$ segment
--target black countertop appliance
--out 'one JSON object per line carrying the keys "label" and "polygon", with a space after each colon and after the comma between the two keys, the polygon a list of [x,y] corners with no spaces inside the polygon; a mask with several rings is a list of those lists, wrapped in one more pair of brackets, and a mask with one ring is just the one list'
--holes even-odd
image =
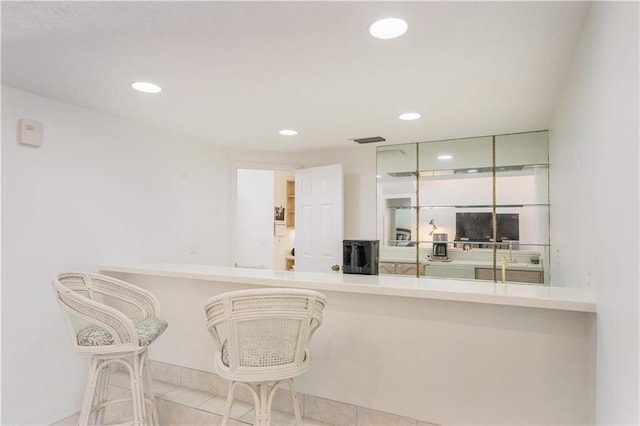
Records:
{"label": "black countertop appliance", "polygon": [[378,275],[379,253],[379,240],[343,240],[343,272],[350,274]]}
{"label": "black countertop appliance", "polygon": [[447,252],[448,234],[438,233],[433,233],[433,252],[432,254],[434,259],[448,259]]}

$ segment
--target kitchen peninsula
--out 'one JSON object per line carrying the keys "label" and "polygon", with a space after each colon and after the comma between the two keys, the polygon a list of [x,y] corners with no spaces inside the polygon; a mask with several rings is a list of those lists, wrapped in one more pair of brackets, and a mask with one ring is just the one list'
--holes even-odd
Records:
{"label": "kitchen peninsula", "polygon": [[313,363],[310,372],[299,379],[298,390],[305,394],[439,424],[499,424],[592,424],[595,371],[595,304],[589,291],[583,289],[393,276],[366,276],[335,273],[313,273],[273,271],[202,265],[146,263],[135,265],[103,265],[100,272],[130,281],[152,292],[158,297],[164,317],[170,324],[164,339],[157,342],[151,355],[154,360],[213,373],[213,343],[206,331],[203,308],[206,298],[227,291],[264,286],[311,288],[323,292],[328,299],[324,323],[312,342]]}

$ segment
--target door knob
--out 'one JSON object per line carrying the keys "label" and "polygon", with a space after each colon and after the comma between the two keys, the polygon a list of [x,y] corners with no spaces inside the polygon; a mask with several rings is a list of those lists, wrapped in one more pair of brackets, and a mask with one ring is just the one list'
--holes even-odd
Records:
{"label": "door knob", "polygon": [[340,266],[336,264],[337,265],[333,265],[331,268],[331,270],[336,272],[340,270]]}

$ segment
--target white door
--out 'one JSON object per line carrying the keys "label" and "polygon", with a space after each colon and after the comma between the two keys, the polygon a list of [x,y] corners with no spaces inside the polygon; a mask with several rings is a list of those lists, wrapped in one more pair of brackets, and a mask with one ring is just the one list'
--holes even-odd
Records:
{"label": "white door", "polygon": [[295,170],[295,271],[331,272],[337,266],[341,268],[342,263],[343,217],[343,185],[342,164]]}

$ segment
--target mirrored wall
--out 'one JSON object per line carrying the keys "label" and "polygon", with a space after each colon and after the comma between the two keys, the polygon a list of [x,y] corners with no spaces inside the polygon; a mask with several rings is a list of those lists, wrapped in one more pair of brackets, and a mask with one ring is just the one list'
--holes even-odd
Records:
{"label": "mirrored wall", "polygon": [[547,130],[514,134],[381,146],[377,148],[377,197],[378,237],[381,241],[379,274],[392,274],[549,285],[549,179],[548,136]]}

